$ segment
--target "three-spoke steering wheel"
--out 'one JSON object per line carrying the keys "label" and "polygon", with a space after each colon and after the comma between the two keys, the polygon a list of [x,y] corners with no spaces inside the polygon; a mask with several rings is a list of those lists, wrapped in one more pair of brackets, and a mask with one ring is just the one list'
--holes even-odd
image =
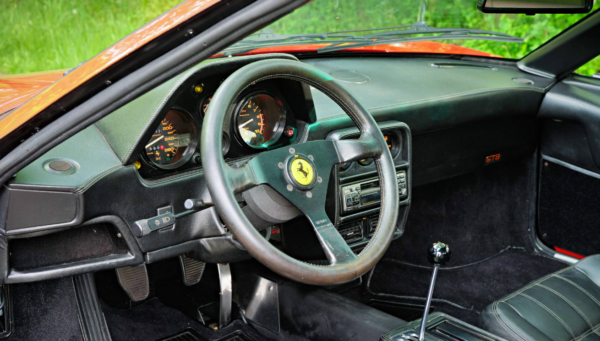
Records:
{"label": "three-spoke steering wheel", "polygon": [[[374,119],[358,101],[327,74],[304,63],[289,60],[271,59],[253,63],[239,69],[223,82],[213,97],[203,122],[201,150],[205,179],[215,206],[223,220],[239,242],[253,257],[272,270],[292,280],[315,285],[327,285],[343,283],[354,279],[364,274],[378,262],[391,242],[398,218],[398,187],[394,164],[386,142]],[[359,139],[334,141],[330,140],[309,141],[260,153],[241,167],[234,168],[225,163],[222,154],[222,129],[225,118],[240,93],[249,85],[260,81],[275,78],[283,78],[304,82],[321,91],[334,101],[349,115],[360,131]],[[325,201],[331,169],[337,164],[373,157],[378,172],[381,189],[381,210],[378,226],[369,244],[356,256],[325,213]],[[295,259],[278,250],[255,229],[239,207],[235,194],[264,183],[270,186],[294,205],[308,218],[329,261],[329,266],[313,265]]]}

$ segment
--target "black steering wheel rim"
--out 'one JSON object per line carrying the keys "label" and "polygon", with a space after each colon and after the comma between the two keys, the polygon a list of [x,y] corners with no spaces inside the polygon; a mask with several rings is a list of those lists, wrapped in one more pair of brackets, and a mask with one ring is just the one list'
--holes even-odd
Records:
{"label": "black steering wheel rim", "polygon": [[[379,261],[391,242],[398,218],[398,188],[394,163],[382,133],[373,118],[356,99],[328,75],[313,67],[300,62],[278,59],[270,59],[253,63],[239,69],[225,80],[214,95],[203,122],[202,133],[201,154],[205,179],[214,204],[220,215],[237,240],[252,256],[275,272],[290,279],[308,284],[325,285],[344,283],[363,275]],[[350,141],[314,141],[290,146],[288,155],[285,148],[259,154],[240,169],[233,168],[226,164],[221,152],[221,134],[226,114],[230,111],[240,93],[251,84],[271,78],[285,78],[307,83],[327,95],[347,113],[360,130],[360,139]],[[323,215],[310,218],[314,206],[304,205],[302,190],[296,189],[287,193],[281,186],[286,184],[277,176],[261,174],[266,169],[264,153],[273,153],[269,158],[284,161],[283,157],[291,157],[316,148],[320,149],[320,153],[314,153],[315,167],[319,167],[328,160],[343,161],[357,160],[366,156],[374,159],[381,185],[381,208],[378,226],[370,242],[358,256],[349,255],[347,244],[345,250],[335,235],[337,231],[330,224],[320,225],[314,221]],[[273,246],[253,227],[240,208],[234,194],[250,188],[260,183],[265,183],[272,186],[305,213],[322,239],[321,243],[333,264],[326,266],[309,264],[288,256]],[[311,191],[322,191],[325,181],[316,185]],[[328,235],[336,242],[328,243]],[[305,200],[312,205],[317,201]],[[323,165],[321,170],[326,169],[328,165]]]}

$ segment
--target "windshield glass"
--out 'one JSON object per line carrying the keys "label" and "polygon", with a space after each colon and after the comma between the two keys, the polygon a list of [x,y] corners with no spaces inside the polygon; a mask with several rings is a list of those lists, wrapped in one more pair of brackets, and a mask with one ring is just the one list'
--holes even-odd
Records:
{"label": "windshield glass", "polygon": [[[339,45],[360,44],[355,46],[394,44],[398,47],[404,47],[410,52],[471,54],[516,59],[520,59],[544,43],[589,14],[539,14],[532,16],[521,14],[487,14],[477,11],[475,0],[315,0],[281,19],[269,26],[258,35],[254,35],[233,47],[239,48],[250,43],[254,46],[259,45],[326,44],[330,46],[317,52],[325,52],[339,50]],[[304,35],[346,31],[321,37],[307,36],[294,36],[284,41],[285,35]],[[433,29],[464,28],[472,31],[439,32]],[[397,27],[392,29],[374,30],[374,28]],[[594,10],[600,6],[597,1],[594,6]],[[331,48],[337,44],[338,48]]]}

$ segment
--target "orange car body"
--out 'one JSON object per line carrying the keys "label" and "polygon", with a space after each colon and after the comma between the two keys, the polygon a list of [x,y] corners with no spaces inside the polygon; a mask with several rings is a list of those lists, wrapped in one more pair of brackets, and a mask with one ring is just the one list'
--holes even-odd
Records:
{"label": "orange car body", "polygon": [[[188,0],[167,12],[131,34],[64,76],[64,70],[13,76],[0,78],[0,140],[21,126],[58,100],[125,57],[189,19],[222,0]],[[343,51],[349,52],[411,53],[453,54],[490,57],[499,57],[499,56],[472,49],[449,44],[427,41],[420,42],[398,43],[365,47],[349,48]],[[317,48],[323,47],[328,44],[305,44],[259,48],[242,54],[255,54],[281,52],[287,53],[310,52],[315,52]]]}

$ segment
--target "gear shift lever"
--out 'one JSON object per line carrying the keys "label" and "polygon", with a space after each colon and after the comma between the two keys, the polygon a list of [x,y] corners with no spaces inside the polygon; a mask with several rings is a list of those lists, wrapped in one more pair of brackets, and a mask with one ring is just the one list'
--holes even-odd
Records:
{"label": "gear shift lever", "polygon": [[430,285],[425,308],[421,324],[420,329],[419,341],[424,341],[425,331],[426,326],[427,322],[427,318],[430,307],[431,302],[436,280],[438,269],[446,264],[450,259],[451,255],[451,251],[449,245],[441,242],[437,242],[432,245],[429,249],[427,254],[428,260],[434,267],[434,269]]}

